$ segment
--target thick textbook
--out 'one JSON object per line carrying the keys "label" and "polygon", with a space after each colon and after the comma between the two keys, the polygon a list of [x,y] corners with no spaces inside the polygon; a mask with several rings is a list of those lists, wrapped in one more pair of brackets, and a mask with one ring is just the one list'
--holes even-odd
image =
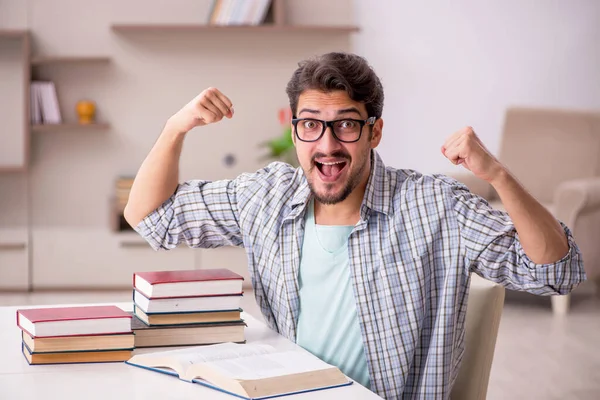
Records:
{"label": "thick textbook", "polygon": [[176,376],[185,381],[196,383],[245,399],[263,399],[296,393],[333,388],[353,383],[339,369],[304,351],[298,350],[279,351],[270,345],[224,343],[215,345],[188,348],[184,349],[135,355],[126,363],[139,367]]}

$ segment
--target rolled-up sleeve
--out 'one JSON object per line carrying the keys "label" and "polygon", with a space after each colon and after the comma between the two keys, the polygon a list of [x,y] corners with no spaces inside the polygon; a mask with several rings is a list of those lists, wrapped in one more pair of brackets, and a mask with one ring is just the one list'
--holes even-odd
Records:
{"label": "rolled-up sleeve", "polygon": [[212,182],[197,180],[192,180],[178,185],[176,192],[160,206],[141,221],[134,229],[156,250],[166,250],[174,248],[181,243],[186,243],[189,247],[206,248],[224,246],[240,246],[242,242],[242,236],[240,231],[236,196],[237,180],[225,180]]}
{"label": "rolled-up sleeve", "polygon": [[459,223],[461,244],[465,259],[470,270],[487,279],[498,283],[510,289],[528,292],[539,295],[567,294],[586,279],[583,264],[583,258],[570,230],[566,225],[559,221],[568,240],[568,251],[564,257],[554,263],[539,264],[532,261],[525,252],[521,244],[519,236],[509,215],[505,212],[493,209],[484,199],[469,192],[465,186],[456,183],[452,189],[455,212]]}

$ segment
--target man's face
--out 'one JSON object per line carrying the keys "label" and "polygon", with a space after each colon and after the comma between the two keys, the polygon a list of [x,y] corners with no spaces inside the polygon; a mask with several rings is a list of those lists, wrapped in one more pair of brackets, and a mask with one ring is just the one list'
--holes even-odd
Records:
{"label": "man's face", "polygon": [[[327,128],[324,134],[319,140],[312,142],[303,142],[294,135],[294,139],[298,159],[316,200],[324,204],[333,204],[343,201],[358,186],[367,179],[370,172],[370,150],[376,147],[380,141],[382,124],[381,120],[377,120],[371,138],[371,126],[364,126],[359,140],[352,143],[344,143],[339,141],[333,136],[331,128]],[[364,104],[352,100],[345,91],[324,92],[317,90],[306,90],[299,96],[296,118],[310,118],[328,121],[346,119],[366,120],[368,116]],[[310,121],[307,126],[312,127]]]}

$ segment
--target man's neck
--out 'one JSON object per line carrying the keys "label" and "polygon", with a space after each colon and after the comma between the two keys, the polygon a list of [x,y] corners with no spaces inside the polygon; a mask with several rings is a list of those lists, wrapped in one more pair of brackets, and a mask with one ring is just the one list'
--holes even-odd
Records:
{"label": "man's neck", "polygon": [[340,225],[351,226],[356,225],[360,218],[360,209],[364,196],[369,176],[368,174],[361,184],[355,188],[351,194],[346,199],[341,202],[331,205],[324,204],[319,202],[315,199],[314,208],[315,224],[322,225]]}

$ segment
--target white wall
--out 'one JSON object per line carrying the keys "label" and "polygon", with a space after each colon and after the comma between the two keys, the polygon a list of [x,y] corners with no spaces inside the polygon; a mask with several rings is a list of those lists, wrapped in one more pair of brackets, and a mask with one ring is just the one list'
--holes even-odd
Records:
{"label": "white wall", "polygon": [[472,125],[491,151],[497,153],[505,108],[512,105],[562,107],[600,110],[600,0],[499,0],[489,1],[461,0],[455,1],[355,0],[356,20],[363,30],[354,37],[354,50],[368,59],[382,79],[386,94],[384,110],[384,138],[379,151],[390,166],[412,168],[427,172],[449,172],[457,169],[442,156],[439,149],[447,136],[465,125]]}

